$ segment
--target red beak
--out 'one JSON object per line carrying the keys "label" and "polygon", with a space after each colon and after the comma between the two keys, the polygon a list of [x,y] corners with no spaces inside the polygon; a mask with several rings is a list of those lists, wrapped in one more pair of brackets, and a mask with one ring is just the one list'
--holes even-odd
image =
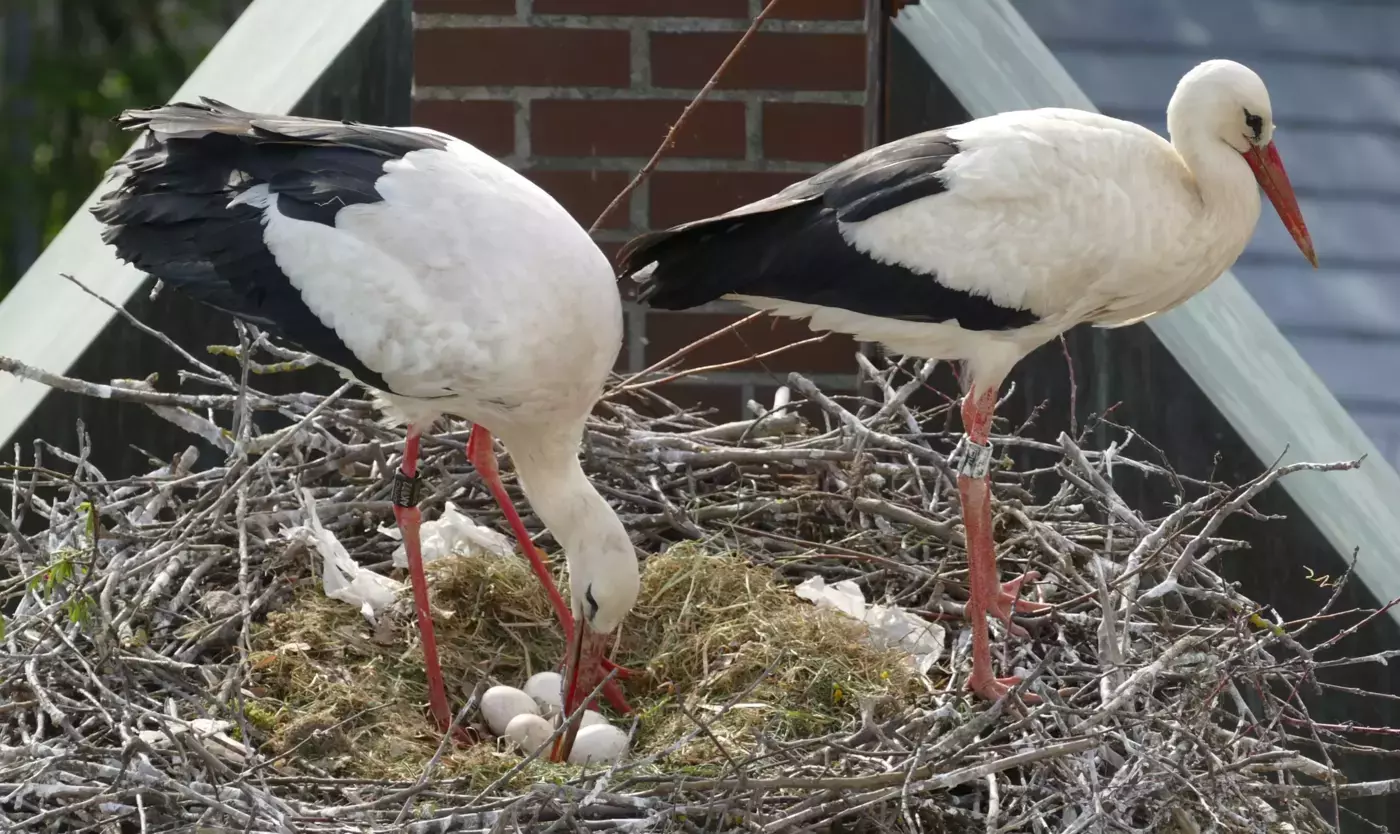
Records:
{"label": "red beak", "polygon": [[1259,184],[1274,206],[1285,226],[1301,251],[1312,265],[1317,268],[1316,254],[1294,192],[1276,147],[1271,141],[1264,147],[1253,146],[1243,154],[1252,169]]}
{"label": "red beak", "polygon": [[[566,721],[576,711],[605,678],[606,674],[603,662],[609,643],[610,635],[598,633],[591,628],[586,618],[576,617],[575,622],[575,638],[568,647],[565,660],[563,716]],[[552,761],[559,762],[567,761],[581,724],[581,716],[556,740],[551,757]]]}

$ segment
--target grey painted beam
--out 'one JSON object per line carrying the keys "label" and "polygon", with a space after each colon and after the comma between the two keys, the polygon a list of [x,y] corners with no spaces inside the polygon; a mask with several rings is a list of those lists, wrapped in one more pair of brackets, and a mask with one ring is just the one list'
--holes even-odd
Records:
{"label": "grey painted beam", "polygon": [[[295,106],[381,7],[386,0],[255,0],[171,99],[188,100],[205,95],[248,110],[285,114]],[[123,305],[144,281],[142,273],[117,261],[100,239],[99,225],[86,209],[105,187],[100,185],[0,304],[0,354],[58,373],[66,371],[114,316],[113,311],[83,293],[60,275],[69,273],[114,302]],[[47,387],[0,373],[0,439],[10,437],[48,393]]]}
{"label": "grey painted beam", "polygon": [[[1282,480],[1285,490],[1341,555],[1361,550],[1355,574],[1383,601],[1400,595],[1400,477],[1234,276],[1228,272],[1205,291],[1179,308],[1148,320],[1147,325],[1262,461],[1332,461],[1368,456],[1360,470],[1344,473],[1300,473]],[[925,0],[905,7],[894,23],[975,118],[1009,110],[1051,106],[1097,109],[1007,0]]]}

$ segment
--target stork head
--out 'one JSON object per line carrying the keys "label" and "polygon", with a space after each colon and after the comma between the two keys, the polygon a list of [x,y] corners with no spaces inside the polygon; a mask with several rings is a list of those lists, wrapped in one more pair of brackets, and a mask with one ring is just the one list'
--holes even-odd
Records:
{"label": "stork head", "polygon": [[[606,676],[604,660],[621,622],[636,603],[640,589],[640,575],[635,551],[620,521],[611,512],[598,516],[598,523],[589,536],[581,536],[569,552],[569,578],[575,627],[566,652],[563,696],[564,716],[570,716],[585,702]],[[581,722],[575,722],[558,740],[554,752],[555,761],[567,759]]]}
{"label": "stork head", "polygon": [[1316,269],[1316,254],[1295,195],[1273,140],[1275,128],[1269,94],[1262,80],[1254,71],[1234,61],[1218,59],[1200,63],[1181,79],[1167,109],[1168,129],[1174,139],[1189,136],[1221,141],[1243,156],[1302,253]]}

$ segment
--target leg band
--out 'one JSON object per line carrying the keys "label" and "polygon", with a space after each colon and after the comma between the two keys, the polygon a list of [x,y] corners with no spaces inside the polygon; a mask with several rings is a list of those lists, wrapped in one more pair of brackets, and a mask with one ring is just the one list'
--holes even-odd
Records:
{"label": "leg band", "polygon": [[992,454],[992,446],[989,442],[985,445],[977,444],[967,437],[964,447],[964,452],[958,472],[959,476],[965,476],[976,479],[985,478],[989,473]]}
{"label": "leg band", "polygon": [[391,501],[394,506],[402,508],[413,508],[417,506],[419,489],[421,482],[421,475],[415,474],[412,478],[406,477],[402,471],[398,470],[395,475],[391,492]]}

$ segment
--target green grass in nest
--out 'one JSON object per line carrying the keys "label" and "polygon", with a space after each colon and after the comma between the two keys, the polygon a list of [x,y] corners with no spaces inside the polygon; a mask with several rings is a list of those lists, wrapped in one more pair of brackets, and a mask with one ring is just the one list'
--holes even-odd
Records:
{"label": "green grass in nest", "polygon": [[[748,690],[741,703],[710,727],[731,754],[743,754],[756,727],[781,740],[811,737],[857,723],[862,699],[876,699],[878,714],[919,695],[924,690],[899,651],[875,649],[863,640],[865,626],[801,600],[767,568],[755,567],[736,555],[709,552],[685,543],[645,562],[639,603],[623,627],[616,659],[636,672],[624,688],[640,722],[631,755],[645,755],[666,749],[695,727],[688,713],[710,721],[717,709]],[[323,597],[317,580],[309,580],[286,609],[271,616],[254,634],[252,723],[266,734],[268,751],[283,752],[301,743],[295,754],[341,775],[380,779],[415,778],[439,742],[422,707],[427,697],[419,643],[411,616],[395,618],[398,627],[377,634],[350,605]],[[461,555],[429,566],[439,647],[452,698],[459,703],[488,667],[494,682],[520,686],[529,674],[556,666],[565,647],[546,600],[524,560]],[[440,775],[469,777],[479,788],[517,763],[520,756],[489,743],[452,751],[443,758]],[[668,767],[702,771],[723,760],[710,738],[701,734],[661,762]],[[572,773],[574,769],[536,761],[517,778],[521,784]]]}

